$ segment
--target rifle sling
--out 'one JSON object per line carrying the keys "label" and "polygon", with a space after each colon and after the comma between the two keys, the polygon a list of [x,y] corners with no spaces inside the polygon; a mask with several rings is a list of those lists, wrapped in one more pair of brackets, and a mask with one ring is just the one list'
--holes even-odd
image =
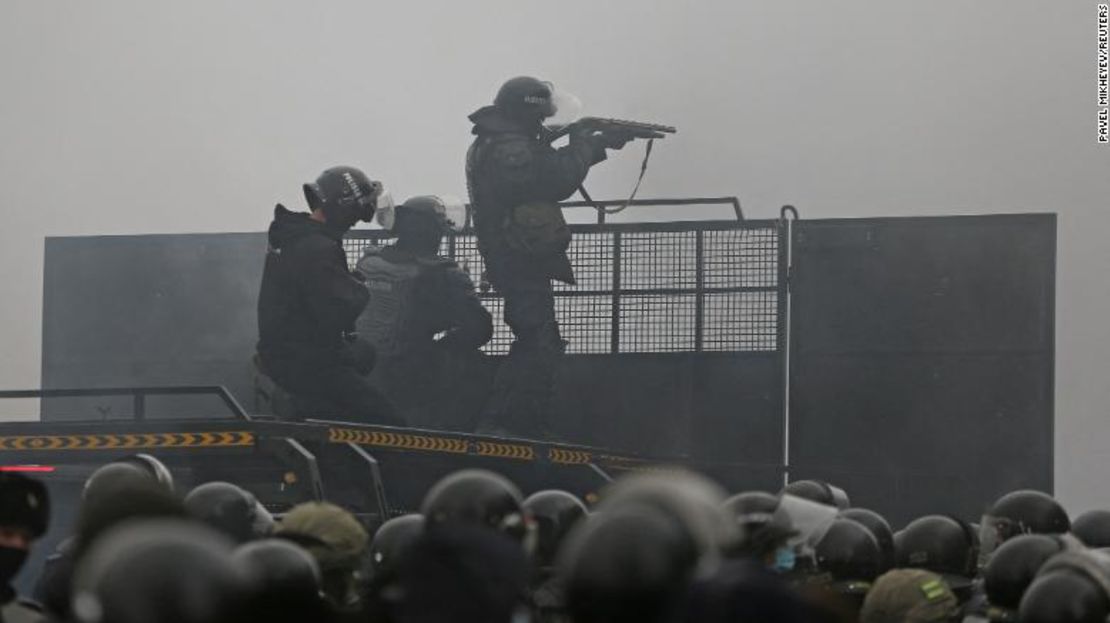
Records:
{"label": "rifle sling", "polygon": [[628,199],[619,206],[610,209],[596,203],[589,194],[583,185],[579,185],[579,192],[585,201],[592,204],[595,209],[600,213],[608,215],[619,213],[627,208],[635,198],[645,175],[651,154],[653,149],[654,139],[649,139],[646,148],[639,175],[636,183]]}

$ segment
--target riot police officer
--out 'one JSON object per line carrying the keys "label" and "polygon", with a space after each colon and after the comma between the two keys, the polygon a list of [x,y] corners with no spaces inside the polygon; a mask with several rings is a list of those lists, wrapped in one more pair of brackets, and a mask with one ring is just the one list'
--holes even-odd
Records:
{"label": "riot police officer", "polygon": [[31,543],[42,536],[46,531],[49,520],[49,500],[45,486],[40,482],[17,473],[0,473],[0,621],[19,623],[46,620],[40,610],[29,603],[19,600],[10,584],[23,565],[29,553]]}
{"label": "riot police officer", "polygon": [[478,349],[492,337],[492,318],[477,296],[472,280],[456,263],[439,255],[440,242],[449,229],[461,229],[465,220],[465,209],[461,202],[435,196],[417,196],[392,209],[378,212],[378,221],[398,237],[393,245],[369,248],[356,267],[371,294],[370,302],[356,321],[359,336],[369,341],[376,348],[378,360],[370,379],[395,405],[410,425],[437,428],[456,428],[461,424],[450,417],[463,387],[469,386],[450,372],[455,369],[477,368]]}
{"label": "riot police officer", "polygon": [[571,196],[584,180],[590,168],[606,158],[606,148],[619,149],[628,141],[628,136],[571,132],[569,144],[556,150],[544,137],[543,120],[556,113],[552,85],[532,77],[516,77],[503,84],[493,103],[470,115],[476,137],[467,154],[466,171],[480,250],[485,263],[489,281],[505,299],[504,317],[515,338],[506,361],[499,370],[480,431],[492,433],[548,433],[550,404],[555,369],[565,348],[555,316],[552,279],[574,284],[573,271],[566,252],[571,238],[557,203]]}
{"label": "riot police officer", "polygon": [[338,166],[326,170],[313,182],[302,187],[311,213],[295,213],[278,204],[268,234],[269,244],[258,303],[258,361],[263,372],[291,396],[298,417],[319,416],[389,424],[398,424],[392,405],[364,379],[374,362],[373,348],[364,341],[354,339],[354,322],[370,298],[366,288],[348,269],[341,238],[358,220],[371,221],[377,208],[391,203],[381,184],[354,167]]}

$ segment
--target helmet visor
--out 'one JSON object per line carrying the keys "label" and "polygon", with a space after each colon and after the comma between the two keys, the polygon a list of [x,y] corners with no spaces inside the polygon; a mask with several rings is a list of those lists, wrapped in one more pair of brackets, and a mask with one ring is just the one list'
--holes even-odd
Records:
{"label": "helmet visor", "polygon": [[464,202],[457,197],[449,195],[444,195],[440,197],[443,207],[443,211],[441,215],[444,221],[446,228],[453,232],[461,232],[464,228],[466,224],[466,207]]}
{"label": "helmet visor", "polygon": [[[359,198],[360,220],[367,222],[372,222],[376,217],[379,223],[384,227],[388,229],[392,227],[395,206],[392,196],[389,191],[385,190],[378,184],[377,189],[372,195]],[[382,220],[387,219],[389,223],[388,227]]]}
{"label": "helmet visor", "polygon": [[801,554],[810,555],[815,551],[816,545],[820,542],[836,519],[838,512],[836,508],[817,503],[806,499],[788,494],[784,494],[775,513],[776,520],[793,528],[795,534],[787,543],[792,546]]}
{"label": "helmet visor", "polygon": [[546,124],[554,126],[564,126],[580,119],[583,115],[583,105],[580,99],[570,92],[562,91],[552,87],[552,94],[550,100],[550,106],[551,114],[547,115]]}

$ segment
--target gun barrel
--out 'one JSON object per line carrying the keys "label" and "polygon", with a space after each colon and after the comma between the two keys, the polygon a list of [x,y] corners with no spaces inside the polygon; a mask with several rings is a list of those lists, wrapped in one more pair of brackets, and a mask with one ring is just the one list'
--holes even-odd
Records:
{"label": "gun barrel", "polygon": [[580,121],[588,124],[595,125],[602,129],[608,128],[665,133],[672,134],[677,132],[677,128],[673,126],[630,120],[607,118],[585,118]]}
{"label": "gun barrel", "polygon": [[677,132],[677,128],[673,126],[613,118],[589,117],[584,117],[568,125],[549,127],[547,137],[550,142],[568,134],[575,128],[584,128],[596,131],[602,131],[625,132],[646,137],[656,137],[661,138],[661,134],[673,134]]}

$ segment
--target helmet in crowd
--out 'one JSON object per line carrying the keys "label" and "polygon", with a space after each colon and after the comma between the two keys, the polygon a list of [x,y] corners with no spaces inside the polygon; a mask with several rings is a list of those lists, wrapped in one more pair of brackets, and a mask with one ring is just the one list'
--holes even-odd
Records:
{"label": "helmet in crowd", "polygon": [[267,536],[273,531],[274,521],[272,516],[251,493],[232,483],[217,481],[200,485],[191,490],[184,500],[186,508],[191,515],[224,533],[238,543],[242,543]]}
{"label": "helmet in crowd", "polygon": [[164,463],[152,455],[145,453],[137,453],[121,459],[117,462],[134,464],[146,470],[155,480],[158,484],[170,492],[175,491],[175,485],[172,473]]}
{"label": "helmet in crowd", "polygon": [[554,91],[552,84],[530,76],[520,76],[509,79],[499,89],[494,100],[494,106],[512,118],[538,121],[551,116],[555,114]]}
{"label": "helmet in crowd", "polygon": [[450,196],[423,195],[410,198],[396,207],[385,207],[377,212],[377,221],[383,228],[391,230],[400,237],[409,236],[426,236],[434,234],[440,236],[449,231],[462,231],[466,222],[466,206],[460,199]]}
{"label": "helmet in crowd", "polygon": [[152,484],[172,493],[172,488],[166,488],[164,482],[160,481],[148,465],[142,462],[126,459],[105,464],[93,471],[91,475],[86,479],[83,488],[82,495],[83,501],[95,500],[102,497],[118,497],[120,491],[134,487],[144,487]]}
{"label": "helmet in crowd", "polygon": [[302,185],[307,204],[313,210],[320,209],[324,213],[327,223],[342,230],[348,229],[360,220],[368,222],[372,221],[376,210],[392,205],[392,200],[380,182],[372,180],[359,169],[348,166],[334,166],[321,173],[314,182]]}
{"label": "helmet in crowd", "polygon": [[654,507],[676,520],[683,527],[698,546],[703,554],[717,554],[731,550],[737,546],[742,535],[739,526],[722,507],[727,493],[718,485],[704,476],[684,470],[670,470],[651,473],[634,473],[617,480],[603,491],[597,510],[607,511],[630,505]]}
{"label": "helmet in crowd", "polygon": [[789,483],[782,489],[781,493],[791,495],[843,510],[850,507],[850,501],[845,491],[826,482],[818,480],[800,480]]}
{"label": "helmet in crowd", "polygon": [[224,536],[205,526],[189,521],[161,519],[130,523],[110,530],[95,542],[78,564],[73,581],[73,617],[81,623],[228,623],[239,620],[241,602],[246,586],[245,579],[231,560],[231,544]]}
{"label": "helmet in crowd", "polygon": [[[104,533],[125,522],[140,520],[170,519],[183,520],[188,516],[181,500],[136,466],[123,463],[109,464],[124,469],[118,474],[114,474],[115,469],[98,471],[104,478],[85,490],[85,495],[78,510],[75,539],[75,550],[78,557]],[[142,475],[135,477],[136,471]],[[121,478],[114,477],[122,474]]]}
{"label": "helmet in crowd", "polygon": [[1020,621],[1034,623],[1068,623],[1105,622],[1110,614],[1110,557],[1102,553],[1090,551],[1060,553],[1043,565],[1021,600],[1018,613]]}
{"label": "helmet in crowd", "polygon": [[370,561],[374,575],[376,579],[386,578],[393,575],[406,550],[424,533],[425,518],[419,514],[407,514],[389,519],[380,526],[374,535],[370,543]]}
{"label": "helmet in crowd", "polygon": [[1101,548],[1110,547],[1110,510],[1092,510],[1078,516],[1071,524],[1071,532],[1089,548]]}
{"label": "helmet in crowd", "polygon": [[816,547],[816,562],[819,569],[831,575],[833,580],[839,582],[851,581],[870,582],[879,575],[882,562],[882,553],[877,540],[868,528],[851,519],[840,517],[834,521]]}
{"label": "helmet in crowd", "polygon": [[950,588],[940,576],[929,571],[918,569],[895,569],[884,574],[875,581],[864,600],[859,619],[861,623],[947,623],[956,620],[959,610],[958,601]]}
{"label": "helmet in crowd", "polygon": [[735,553],[739,555],[745,555],[762,558],[774,552],[796,534],[788,518],[784,515],[777,513],[780,503],[780,496],[760,491],[750,491],[737,494],[727,499],[722,506],[738,525],[742,536]]}
{"label": "helmet in crowd", "polygon": [[[508,623],[527,619],[529,564],[525,549],[499,532],[473,522],[450,522],[425,531],[406,549],[403,557],[397,561],[396,574],[386,585],[371,586],[372,604],[381,603],[386,613],[380,620],[416,623],[482,622],[491,623]],[[358,620],[373,621],[380,619],[372,616]]]}
{"label": "helmet in crowd", "polygon": [[980,538],[984,563],[1000,544],[1019,534],[1062,534],[1069,531],[1070,523],[1067,513],[1057,501],[1045,493],[1033,490],[1019,490],[1005,494],[994,503],[981,521]]}
{"label": "helmet in crowd", "polygon": [[334,569],[353,569],[358,566],[369,542],[367,531],[351,513],[333,504],[322,502],[307,502],[296,506],[283,516],[276,532],[280,537],[290,540],[304,547],[314,556],[321,570],[325,574]]}
{"label": "helmet in crowd", "polygon": [[304,549],[286,540],[278,539],[264,539],[240,545],[233,553],[233,561],[250,583],[250,619],[269,623],[285,621],[296,622],[318,620],[324,617],[325,611],[322,589],[322,577],[315,559]]}
{"label": "helmet in crowd", "polygon": [[426,494],[421,509],[430,529],[441,523],[465,523],[482,525],[503,533],[523,543],[529,532],[528,519],[522,505],[523,498],[518,488],[506,478],[493,472],[477,469],[465,469],[453,473],[440,480]]}
{"label": "helmet in crowd", "polygon": [[586,517],[588,512],[582,501],[572,494],[562,490],[544,490],[532,494],[524,500],[523,507],[535,522],[537,533],[536,550],[534,556],[534,564],[539,568],[551,567],[554,563],[557,552],[570,530]]}
{"label": "helmet in crowd", "polygon": [[907,525],[897,542],[896,555],[896,566],[902,568],[913,568],[929,570],[942,575],[953,590],[961,590],[969,585],[977,570],[978,544],[974,531],[969,525],[954,517],[943,515],[929,515],[917,519]]}
{"label": "helmet in crowd", "polygon": [[865,508],[850,508],[841,512],[841,516],[855,521],[868,528],[875,537],[881,552],[880,574],[894,567],[894,539],[892,530],[889,524],[883,516],[876,512]]}
{"label": "helmet in crowd", "polygon": [[1016,611],[1023,595],[1041,567],[1047,560],[1068,548],[1068,544],[1061,538],[1055,536],[1030,534],[1017,536],[1007,541],[998,548],[983,571],[984,589],[991,605],[998,608]]}
{"label": "helmet in crowd", "polygon": [[572,532],[559,558],[559,571],[565,586],[567,608],[572,620],[578,623],[648,623],[665,620],[672,614],[682,589],[695,574],[702,559],[701,544],[694,540],[681,520],[656,505],[630,502],[593,514]]}
{"label": "helmet in crowd", "polygon": [[324,592],[330,602],[340,608],[350,608],[356,606],[360,597],[357,591],[360,570],[370,537],[361,523],[349,512],[333,504],[322,502],[307,502],[296,506],[284,515],[276,531],[278,537],[289,540],[305,548],[317,562],[323,577]]}

